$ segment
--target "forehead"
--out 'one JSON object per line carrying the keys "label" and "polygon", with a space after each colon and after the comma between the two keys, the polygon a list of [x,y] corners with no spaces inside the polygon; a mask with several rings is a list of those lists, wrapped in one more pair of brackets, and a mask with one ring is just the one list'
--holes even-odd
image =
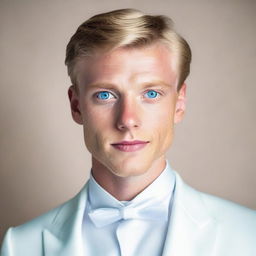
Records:
{"label": "forehead", "polygon": [[177,77],[176,73],[176,59],[168,48],[168,47],[162,44],[155,44],[150,46],[141,48],[119,48],[104,54],[96,54],[90,57],[83,57],[76,63],[74,71],[75,72],[76,80],[79,86],[83,86],[95,83],[127,83],[127,81],[134,83],[150,82],[150,80],[163,80],[163,82],[174,85],[176,84]]}

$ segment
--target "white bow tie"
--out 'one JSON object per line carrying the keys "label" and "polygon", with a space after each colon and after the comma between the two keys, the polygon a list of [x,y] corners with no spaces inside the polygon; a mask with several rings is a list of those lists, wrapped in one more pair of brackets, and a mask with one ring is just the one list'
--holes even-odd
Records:
{"label": "white bow tie", "polygon": [[156,200],[150,200],[150,201],[139,204],[135,206],[130,205],[118,208],[111,207],[107,208],[100,208],[89,211],[88,215],[96,227],[100,228],[113,223],[120,220],[135,219],[153,220],[158,221],[167,221],[168,217],[168,207],[164,207],[162,204],[162,201]]}

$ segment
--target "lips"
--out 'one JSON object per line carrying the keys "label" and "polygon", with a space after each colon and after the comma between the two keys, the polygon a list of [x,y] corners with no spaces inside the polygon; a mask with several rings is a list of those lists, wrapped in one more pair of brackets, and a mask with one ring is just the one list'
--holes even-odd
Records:
{"label": "lips", "polygon": [[136,140],[134,141],[123,141],[111,144],[115,149],[125,152],[133,152],[141,149],[145,147],[149,142],[147,141],[142,141]]}

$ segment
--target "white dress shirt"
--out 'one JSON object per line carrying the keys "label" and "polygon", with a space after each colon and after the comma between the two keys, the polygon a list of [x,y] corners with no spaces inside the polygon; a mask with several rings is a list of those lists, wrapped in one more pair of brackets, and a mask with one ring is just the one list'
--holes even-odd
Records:
{"label": "white dress shirt", "polygon": [[[172,201],[175,184],[175,176],[167,161],[166,163],[166,167],[157,179],[155,180],[131,201],[119,201],[111,195],[99,185],[91,175],[89,180],[88,193],[88,201],[84,216],[83,227],[83,236],[85,245],[89,252],[89,256],[136,256],[140,255],[153,256],[158,256],[162,254],[162,252],[166,236],[168,223],[171,211]],[[146,204],[151,204],[151,201],[159,203],[154,203],[161,211],[161,216],[157,219],[142,218],[138,219],[121,219],[113,223],[98,228],[92,221],[89,215],[93,210],[100,208],[107,208],[124,209],[128,206],[131,208]]]}

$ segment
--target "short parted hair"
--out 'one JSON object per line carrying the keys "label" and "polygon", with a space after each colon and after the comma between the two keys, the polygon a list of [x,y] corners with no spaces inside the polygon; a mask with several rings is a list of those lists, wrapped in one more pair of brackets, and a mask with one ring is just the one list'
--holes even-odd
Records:
{"label": "short parted hair", "polygon": [[75,64],[80,57],[92,56],[97,53],[106,53],[119,48],[134,48],[145,47],[160,42],[168,46],[172,54],[176,58],[175,61],[178,78],[177,90],[179,90],[182,85],[189,74],[190,70],[191,55],[191,51],[189,46],[185,39],[178,34],[174,29],[172,20],[166,16],[160,15],[147,15],[135,9],[122,9],[96,15],[92,17],[80,25],[75,33],[71,38],[66,49],[66,54],[65,63],[67,66],[69,75],[73,84],[76,85],[76,75],[74,71]]}

